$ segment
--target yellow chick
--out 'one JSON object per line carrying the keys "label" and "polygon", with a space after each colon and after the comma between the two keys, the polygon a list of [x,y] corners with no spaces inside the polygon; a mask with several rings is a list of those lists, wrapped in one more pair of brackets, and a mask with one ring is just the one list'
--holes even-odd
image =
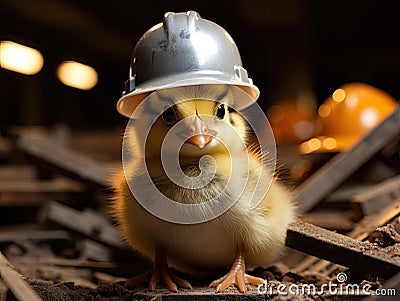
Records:
{"label": "yellow chick", "polygon": [[[281,183],[274,179],[267,193],[254,209],[249,206],[251,200],[260,197],[253,194],[260,177],[260,173],[265,166],[262,162],[265,155],[247,145],[249,128],[241,114],[229,108],[234,99],[230,86],[224,85],[206,85],[184,87],[162,90],[149,96],[148,108],[143,109],[139,120],[134,120],[132,127],[128,126],[125,134],[128,151],[135,159],[144,159],[148,173],[157,190],[178,204],[205,204],[211,199],[221,197],[222,203],[230,198],[236,198],[222,213],[212,218],[213,208],[200,209],[200,216],[204,216],[204,222],[188,223],[179,223],[166,220],[151,213],[133,196],[129,183],[139,183],[145,194],[152,189],[150,184],[142,183],[140,177],[144,172],[141,165],[135,160],[125,163],[125,171],[116,176],[114,180],[115,193],[112,210],[127,243],[134,249],[154,262],[154,267],[150,271],[127,280],[126,285],[133,286],[146,282],[153,291],[158,283],[162,283],[170,290],[176,292],[178,287],[191,288],[190,283],[171,272],[170,267],[195,276],[209,275],[228,271],[226,275],[212,282],[210,286],[221,292],[234,285],[242,292],[246,292],[246,284],[262,284],[264,280],[247,274],[246,270],[256,267],[265,267],[278,258],[284,246],[287,226],[295,218],[295,211],[290,194]],[[194,188],[186,188],[174,183],[163,168],[162,152],[168,156],[170,152],[174,152],[179,145],[179,166],[182,171],[182,177],[196,178],[200,175],[213,175],[212,179]],[[162,143],[177,123],[182,126],[169,138],[168,143]],[[141,141],[147,141],[143,152],[141,146]],[[156,203],[158,200],[149,199],[145,202]],[[273,177],[272,172],[268,170],[263,170]],[[202,157],[206,159],[199,165]],[[246,178],[244,186],[240,183]],[[152,129],[145,133],[148,126]],[[152,117],[156,121],[151,125]]]}

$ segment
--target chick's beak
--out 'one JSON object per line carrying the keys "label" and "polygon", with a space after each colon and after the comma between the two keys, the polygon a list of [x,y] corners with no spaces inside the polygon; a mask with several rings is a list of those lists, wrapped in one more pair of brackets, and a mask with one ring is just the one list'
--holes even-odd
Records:
{"label": "chick's beak", "polygon": [[179,133],[180,136],[186,139],[185,143],[189,143],[200,148],[202,148],[206,145],[212,140],[214,133],[213,131],[209,130],[207,126],[201,118],[197,115],[195,115],[192,123],[186,130]]}

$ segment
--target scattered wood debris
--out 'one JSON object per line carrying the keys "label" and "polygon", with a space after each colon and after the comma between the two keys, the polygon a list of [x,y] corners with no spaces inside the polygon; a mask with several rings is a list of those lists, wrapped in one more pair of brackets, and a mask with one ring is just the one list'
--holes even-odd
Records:
{"label": "scattered wood debris", "polygon": [[[5,255],[0,259],[0,300],[5,300],[10,296],[18,300],[259,300],[280,300],[285,298],[275,292],[264,294],[254,286],[249,286],[246,295],[241,294],[234,288],[229,288],[226,293],[216,295],[213,289],[208,288],[208,279],[191,279],[189,274],[184,276],[194,284],[194,290],[181,290],[177,295],[162,288],[150,293],[144,285],[131,290],[124,289],[123,283],[125,279],[148,269],[151,264],[127,248],[113,222],[106,213],[110,168],[120,165],[120,146],[114,139],[119,136],[119,131],[105,134],[97,133],[93,135],[81,134],[75,142],[72,132],[54,134],[42,129],[38,131],[19,129],[9,138],[0,137],[0,207],[2,214],[0,233],[0,252]],[[313,285],[318,289],[331,282],[342,286],[346,284],[371,285],[371,290],[399,287],[400,255],[400,188],[398,162],[387,168],[387,163],[399,147],[399,128],[395,126],[400,116],[397,110],[348,152],[334,156],[298,185],[295,191],[304,211],[302,220],[289,226],[287,238],[287,254],[279,262],[268,268],[257,268],[252,272],[274,285]],[[286,296],[287,300],[315,300],[316,295],[300,294]],[[380,174],[365,182],[365,170],[377,169],[379,165]],[[325,292],[318,296],[318,300],[332,300],[332,296]],[[336,277],[341,272],[348,276],[347,282],[340,282]],[[367,297],[360,295],[351,299],[363,300]]]}
{"label": "scattered wood debris", "polygon": [[2,281],[4,281],[5,285],[9,288],[17,300],[24,301],[40,301],[41,299],[32,287],[27,283],[25,281],[22,277],[14,268],[4,256],[0,252],[0,273]]}
{"label": "scattered wood debris", "polygon": [[45,168],[51,169],[81,181],[93,183],[102,187],[109,187],[110,184],[109,179],[110,176],[108,172],[93,160],[61,145],[52,139],[41,135],[37,135],[21,134],[17,143],[17,148],[26,154],[31,157],[33,163],[41,164]]}

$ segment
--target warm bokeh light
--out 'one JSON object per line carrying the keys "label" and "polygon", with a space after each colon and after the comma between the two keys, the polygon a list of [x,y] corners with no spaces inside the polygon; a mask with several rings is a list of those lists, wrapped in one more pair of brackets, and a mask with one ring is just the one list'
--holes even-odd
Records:
{"label": "warm bokeh light", "polygon": [[318,113],[320,117],[325,118],[329,116],[331,112],[331,110],[329,106],[325,104],[322,104],[318,109]]}
{"label": "warm bokeh light", "polygon": [[86,65],[73,61],[65,61],[59,65],[57,71],[57,75],[59,79],[63,84],[79,89],[83,90],[87,90],[91,89],[96,85],[98,80],[98,76],[96,70],[90,66]]}
{"label": "warm bokeh light", "polygon": [[322,143],[323,147],[327,149],[328,150],[333,150],[337,145],[336,139],[335,139],[331,137],[328,137],[324,139]]}
{"label": "warm bokeh light", "polygon": [[42,69],[44,62],[43,56],[38,50],[10,41],[0,41],[0,64],[2,68],[10,70],[27,75],[33,75],[38,73]]}
{"label": "warm bokeh light", "polygon": [[309,148],[313,151],[317,150],[321,147],[321,143],[320,139],[316,138],[313,138],[309,140],[308,143]]}
{"label": "warm bokeh light", "polygon": [[344,100],[346,96],[346,92],[342,89],[339,89],[335,90],[332,96],[333,100],[337,102],[340,102]]}
{"label": "warm bokeh light", "polygon": [[309,148],[308,143],[308,141],[301,143],[300,148],[300,149],[303,154],[307,154],[312,152],[313,151]]}
{"label": "warm bokeh light", "polygon": [[309,153],[313,152],[320,149],[322,144],[320,139],[318,138],[313,138],[305,142],[303,142],[300,146],[300,148],[301,152],[306,154]]}

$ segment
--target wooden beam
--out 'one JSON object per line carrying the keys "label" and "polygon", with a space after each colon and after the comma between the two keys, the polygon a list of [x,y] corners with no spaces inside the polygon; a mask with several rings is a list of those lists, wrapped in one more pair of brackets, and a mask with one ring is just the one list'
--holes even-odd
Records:
{"label": "wooden beam", "polygon": [[0,272],[1,278],[7,286],[11,291],[16,299],[22,301],[40,301],[42,300],[39,296],[28,283],[24,281],[22,277],[12,266],[4,256],[0,252]]}
{"label": "wooden beam", "polygon": [[89,238],[124,251],[127,249],[118,230],[110,224],[105,216],[94,210],[79,211],[56,202],[50,202],[45,210],[44,209],[43,218],[47,221],[52,222],[79,233]]}
{"label": "wooden beam", "polygon": [[384,207],[393,202],[393,200],[400,199],[400,175],[399,175],[377,184],[358,193],[353,196],[352,201],[352,205],[355,206],[359,213],[365,216],[374,214],[379,211]]}
{"label": "wooden beam", "polygon": [[0,232],[0,243],[8,242],[12,242],[24,240],[28,240],[41,243],[48,242],[64,240],[62,241],[68,241],[72,240],[72,239],[68,232],[63,230],[23,230],[17,227],[16,226],[15,230],[11,230],[5,231]]}
{"label": "wooden beam", "polygon": [[17,142],[17,148],[32,158],[32,163],[38,163],[40,167],[49,169],[49,170],[61,173],[83,182],[89,182],[101,187],[110,187],[110,176],[108,171],[97,162],[88,157],[74,151],[58,143],[52,139],[41,135],[21,134]]}
{"label": "wooden beam", "polygon": [[368,242],[361,242],[346,236],[300,221],[289,225],[287,236],[286,245],[299,251],[345,266],[362,275],[374,275],[387,279],[396,274],[400,269],[400,258],[391,256],[385,249],[379,247],[375,248],[374,245]]}
{"label": "wooden beam", "polygon": [[354,228],[348,235],[350,237],[359,240],[363,240],[367,238],[376,228],[386,224],[387,223],[398,215],[400,214],[400,198],[394,201],[388,206],[380,210],[381,211],[372,215],[366,216],[360,220]]}
{"label": "wooden beam", "polygon": [[341,232],[351,231],[354,227],[354,223],[351,218],[351,215],[347,212],[342,211],[338,210],[327,210],[323,211],[321,210],[305,213],[301,218],[302,221],[316,225],[322,227],[326,229],[335,230]]}
{"label": "wooden beam", "polygon": [[81,183],[65,178],[59,178],[61,177],[48,180],[24,179],[26,180],[6,180],[0,179],[0,207],[13,207],[20,206],[24,207],[33,206],[42,206],[49,200],[55,200],[66,203],[71,204],[81,205],[86,198],[87,201],[87,187]]}
{"label": "wooden beam", "polygon": [[[352,231],[347,234],[348,237],[355,239],[360,241],[365,239],[371,234],[373,230],[387,223],[391,220],[396,216],[400,214],[400,199],[387,206],[378,213],[362,218],[355,226]],[[300,272],[306,270],[312,270],[316,272],[322,272],[327,275],[329,275],[338,268],[338,265],[331,265],[331,263],[313,256],[309,256],[297,265],[296,264],[295,270]]]}

